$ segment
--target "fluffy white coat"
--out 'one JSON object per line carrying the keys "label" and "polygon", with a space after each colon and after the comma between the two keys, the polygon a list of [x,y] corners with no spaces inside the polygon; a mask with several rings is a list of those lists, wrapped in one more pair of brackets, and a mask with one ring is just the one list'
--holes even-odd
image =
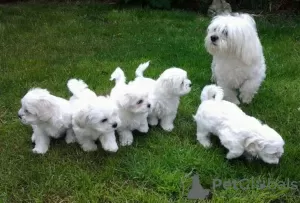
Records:
{"label": "fluffy white coat", "polygon": [[174,127],[174,121],[176,117],[178,108],[180,101],[180,97],[189,93],[191,89],[192,82],[188,79],[187,72],[179,68],[175,67],[170,68],[164,71],[157,80],[152,80],[154,79],[144,77],[143,73],[149,65],[149,61],[137,67],[135,80],[130,83],[143,87],[144,91],[149,95],[149,101],[151,105],[148,117],[148,123],[153,126],[157,125],[160,119],[160,126],[166,131],[172,131]]}
{"label": "fluffy white coat", "polygon": [[29,125],[31,125],[33,129],[33,133],[31,138],[35,145],[32,151],[39,154],[45,154],[48,150],[50,143],[50,138],[58,138],[67,132],[67,134],[71,133],[71,116],[72,114],[70,104],[67,100],[50,94],[49,90],[38,88],[32,88],[21,100],[22,106],[18,112],[18,115],[22,123]]}
{"label": "fluffy white coat", "polygon": [[283,146],[284,146],[284,142],[281,136],[276,131],[265,124],[263,124],[255,118],[247,115],[237,106],[230,102],[223,100],[223,91],[221,87],[214,85],[209,85],[203,88],[201,95],[201,103],[194,118],[197,123],[197,139],[201,145],[207,148],[211,147],[211,142],[209,138],[210,134],[211,133],[219,137],[221,144],[229,150],[226,156],[227,159],[231,159],[236,158],[244,154],[248,156],[248,158],[253,157],[257,157],[263,160],[264,162],[272,164],[277,164],[284,151]]}
{"label": "fluffy white coat", "polygon": [[144,91],[144,87],[133,84],[126,84],[126,78],[123,71],[119,67],[111,74],[111,79],[116,81],[115,87],[111,91],[110,96],[114,101],[118,107],[118,115],[121,121],[120,125],[117,129],[119,136],[120,146],[130,146],[133,142],[133,136],[132,131],[137,130],[143,133],[148,132],[149,128],[147,120],[148,111],[150,107],[148,100],[148,94]]}
{"label": "fluffy white coat", "polygon": [[210,24],[207,31],[207,35],[205,39],[205,46],[207,50],[213,57],[211,68],[212,70],[212,81],[214,81],[224,89],[224,98],[238,105],[240,102],[237,96],[237,89],[240,93],[239,97],[243,103],[250,103],[257,92],[265,77],[266,66],[262,46],[257,33],[256,24],[253,18],[247,14],[236,14],[234,15],[221,15],[214,18]]}
{"label": "fluffy white coat", "polygon": [[80,144],[81,148],[85,151],[93,151],[97,150],[97,146],[95,141],[99,139],[104,150],[111,152],[116,152],[118,148],[115,135],[115,129],[119,126],[120,122],[117,112],[117,108],[114,103],[110,98],[101,96],[97,97],[95,93],[88,88],[87,84],[80,80],[74,79],[68,80],[68,87],[73,95],[70,99],[70,102],[73,110],[72,115],[72,128],[76,137],[67,135],[67,139],[69,143],[76,141]]}

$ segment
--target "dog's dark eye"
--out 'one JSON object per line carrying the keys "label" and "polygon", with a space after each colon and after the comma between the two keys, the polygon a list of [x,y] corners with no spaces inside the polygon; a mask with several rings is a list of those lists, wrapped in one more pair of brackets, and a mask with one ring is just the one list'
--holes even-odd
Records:
{"label": "dog's dark eye", "polygon": [[26,113],[27,115],[29,112],[27,109],[23,111]]}
{"label": "dog's dark eye", "polygon": [[222,32],[227,38],[228,34],[228,31],[227,30],[223,30]]}
{"label": "dog's dark eye", "polygon": [[136,103],[139,104],[143,103],[143,100],[140,100]]}
{"label": "dog's dark eye", "polygon": [[101,122],[103,123],[107,121],[109,119],[104,118],[106,119],[102,119]]}
{"label": "dog's dark eye", "polygon": [[214,31],[215,33],[216,29],[215,27],[213,31]]}

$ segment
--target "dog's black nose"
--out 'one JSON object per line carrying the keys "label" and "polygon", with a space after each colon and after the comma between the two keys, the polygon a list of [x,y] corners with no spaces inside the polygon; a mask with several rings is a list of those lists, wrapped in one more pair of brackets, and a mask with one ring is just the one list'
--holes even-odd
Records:
{"label": "dog's black nose", "polygon": [[220,38],[218,36],[214,35],[212,36],[211,37],[211,41],[214,42],[218,40]]}
{"label": "dog's black nose", "polygon": [[190,86],[188,87],[192,87],[192,83],[188,85]]}
{"label": "dog's black nose", "polygon": [[151,106],[151,104],[148,104],[147,107],[150,108]]}
{"label": "dog's black nose", "polygon": [[116,123],[115,123],[111,126],[114,128],[115,128],[119,125]]}
{"label": "dog's black nose", "polygon": [[18,114],[19,119],[22,119],[22,116]]}

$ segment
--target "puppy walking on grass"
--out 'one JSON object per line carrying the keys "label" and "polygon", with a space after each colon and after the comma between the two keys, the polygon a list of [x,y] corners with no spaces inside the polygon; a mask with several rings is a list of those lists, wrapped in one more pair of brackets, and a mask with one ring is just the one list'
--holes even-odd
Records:
{"label": "puppy walking on grass", "polygon": [[205,86],[201,94],[201,103],[194,118],[197,124],[197,139],[202,146],[206,148],[211,147],[210,134],[211,133],[219,137],[221,144],[229,150],[226,156],[227,159],[231,159],[236,158],[244,154],[249,156],[248,158],[256,157],[261,159],[265,162],[271,164],[277,164],[284,151],[283,146],[284,146],[284,142],[281,136],[276,131],[265,124],[263,124],[255,118],[247,115],[236,105],[227,101],[223,100],[224,93],[221,87],[214,85]]}
{"label": "puppy walking on grass", "polygon": [[44,154],[47,152],[50,145],[50,138],[59,138],[66,133],[68,134],[72,133],[71,126],[71,119],[72,113],[69,101],[65,99],[52,95],[48,90],[39,88],[33,88],[22,98],[21,102],[22,106],[18,112],[18,116],[22,123],[29,125],[31,125],[33,129],[33,133],[31,138],[35,145],[33,152],[39,154]]}

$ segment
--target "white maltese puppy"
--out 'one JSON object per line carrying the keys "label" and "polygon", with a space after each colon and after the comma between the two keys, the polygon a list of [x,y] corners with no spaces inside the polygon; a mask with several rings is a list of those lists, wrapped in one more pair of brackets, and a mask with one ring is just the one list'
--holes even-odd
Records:
{"label": "white maltese puppy", "polygon": [[33,129],[32,140],[36,145],[32,151],[35,153],[41,154],[45,154],[48,150],[50,143],[50,138],[58,138],[67,132],[67,134],[72,133],[71,126],[71,116],[72,114],[69,102],[65,99],[51,95],[48,90],[39,88],[35,88],[30,90],[29,90],[27,94],[22,98],[21,102],[22,106],[18,112],[18,115],[22,123],[26,124],[31,125]]}
{"label": "white maltese puppy", "polygon": [[74,133],[76,138],[69,136],[67,140],[69,143],[76,140],[81,146],[84,151],[93,151],[97,150],[97,146],[95,141],[99,139],[104,150],[111,152],[116,152],[118,149],[118,147],[115,136],[115,130],[120,123],[117,113],[117,108],[113,101],[110,98],[101,96],[97,97],[95,93],[88,88],[87,84],[80,80],[74,79],[69,80],[67,85],[73,96],[69,99],[73,110],[72,121],[72,125]]}
{"label": "white maltese puppy", "polygon": [[207,50],[213,57],[211,68],[212,70],[212,81],[214,81],[224,89],[224,99],[232,102],[236,104],[240,103],[237,97],[237,89],[240,93],[239,97],[243,103],[250,103],[258,90],[265,77],[266,66],[261,43],[258,37],[255,20],[249,14],[237,14],[233,15],[221,15],[214,18],[208,28],[205,40],[205,46]]}
{"label": "white maltese puppy", "polygon": [[223,100],[223,91],[221,87],[214,85],[205,86],[201,94],[201,103],[194,118],[197,123],[197,140],[206,148],[211,147],[211,142],[209,138],[209,133],[212,133],[218,136],[222,145],[226,147],[229,151],[226,156],[227,159],[231,159],[236,158],[244,154],[248,156],[248,158],[256,157],[261,158],[264,162],[272,164],[279,164],[279,159],[282,155],[284,151],[283,146],[284,146],[284,142],[281,136],[276,131],[265,124],[263,124],[255,118],[247,115],[236,105],[230,102]]}
{"label": "white maltese puppy", "polygon": [[174,127],[173,123],[176,117],[178,108],[180,101],[180,97],[189,93],[190,92],[192,83],[187,76],[187,72],[179,68],[173,67],[168,69],[163,72],[157,80],[154,80],[150,78],[145,78],[142,73],[146,70],[149,65],[149,61],[140,65],[136,71],[136,76],[135,80],[130,83],[132,83],[142,87],[148,93],[151,106],[149,113],[148,119],[148,123],[153,126],[158,124],[159,120],[162,128],[166,131],[172,131]]}
{"label": "white maltese puppy", "polygon": [[137,130],[144,133],[148,132],[149,128],[147,120],[147,117],[150,106],[148,102],[148,94],[144,91],[144,87],[138,85],[132,84],[126,84],[126,79],[123,71],[118,67],[112,74],[110,80],[115,80],[116,83],[114,88],[111,90],[110,97],[114,100],[118,107],[118,114],[121,121],[121,125],[117,129],[119,136],[120,146],[130,146],[133,142],[133,136],[132,131]]}

